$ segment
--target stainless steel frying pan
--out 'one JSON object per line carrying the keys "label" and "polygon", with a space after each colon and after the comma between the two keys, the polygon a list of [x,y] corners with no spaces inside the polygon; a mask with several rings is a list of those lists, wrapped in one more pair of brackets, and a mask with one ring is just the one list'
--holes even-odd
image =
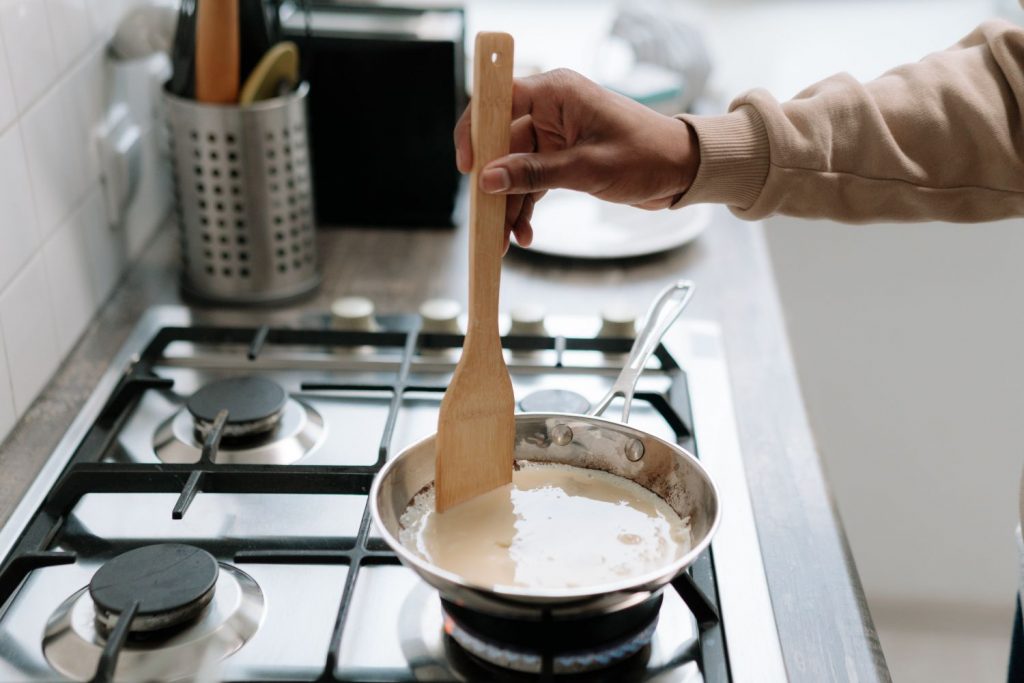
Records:
{"label": "stainless steel frying pan", "polygon": [[[447,600],[477,611],[511,618],[532,618],[541,610],[557,617],[609,613],[637,605],[653,597],[684,570],[708,547],[721,519],[717,490],[705,469],[693,455],[675,444],[625,424],[636,383],[650,355],[689,301],[695,285],[682,280],[664,289],[652,306],[621,373],[608,394],[586,415],[555,413],[528,413],[516,414],[516,460],[557,463],[605,471],[632,480],[663,498],[679,515],[690,518],[693,546],[689,552],[653,572],[612,583],[575,588],[549,589],[478,585],[432,564],[405,548],[399,541],[400,518],[414,496],[434,481],[435,434],[409,446],[379,472],[370,491],[371,513],[381,535],[405,565],[415,571]],[[624,398],[622,423],[598,417],[618,395]]]}

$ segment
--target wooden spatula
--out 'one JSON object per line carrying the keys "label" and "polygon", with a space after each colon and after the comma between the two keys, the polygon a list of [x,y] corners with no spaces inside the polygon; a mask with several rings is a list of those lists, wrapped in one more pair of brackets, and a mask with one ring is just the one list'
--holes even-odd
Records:
{"label": "wooden spatula", "polygon": [[505,196],[484,194],[479,189],[479,172],[491,161],[509,153],[512,88],[513,40],[509,34],[484,32],[476,35],[471,132],[474,165],[470,180],[469,299],[467,332],[461,358],[441,404],[436,445],[436,510],[440,512],[511,481],[513,467],[514,429],[514,400],[511,380],[503,358],[498,326],[499,283],[503,248],[506,200]]}

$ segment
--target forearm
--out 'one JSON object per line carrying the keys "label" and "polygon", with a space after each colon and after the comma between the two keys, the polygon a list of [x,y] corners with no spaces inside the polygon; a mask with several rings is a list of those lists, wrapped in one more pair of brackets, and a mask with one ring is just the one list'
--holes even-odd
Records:
{"label": "forearm", "polygon": [[733,101],[730,114],[712,117],[681,115],[696,131],[702,162],[693,183],[677,206],[701,202],[727,203],[740,217],[756,219],[775,214],[853,222],[939,220],[972,222],[1024,214],[1024,31],[1003,21],[983,24],[954,47],[892,71],[864,85],[847,75],[837,75],[809,88],[790,101],[780,105],[765,91],[755,90]]}

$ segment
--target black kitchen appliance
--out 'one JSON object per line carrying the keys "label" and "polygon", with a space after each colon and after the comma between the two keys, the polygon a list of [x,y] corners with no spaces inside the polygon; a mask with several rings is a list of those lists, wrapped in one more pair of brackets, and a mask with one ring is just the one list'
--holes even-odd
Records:
{"label": "black kitchen appliance", "polygon": [[309,102],[310,131],[317,220],[322,225],[432,226],[451,226],[459,178],[455,165],[451,131],[466,102],[464,79],[464,13],[461,6],[439,5],[398,6],[387,3],[362,4],[312,0],[280,7],[283,37],[300,44],[305,78],[312,84]]}

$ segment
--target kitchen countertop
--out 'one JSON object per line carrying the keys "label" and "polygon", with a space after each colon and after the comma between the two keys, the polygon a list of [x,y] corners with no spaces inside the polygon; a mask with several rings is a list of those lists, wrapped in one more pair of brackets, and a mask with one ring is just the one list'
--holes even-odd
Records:
{"label": "kitchen countertop", "polygon": [[[628,303],[640,313],[666,282],[683,276],[697,281],[699,288],[687,316],[716,320],[722,327],[731,375],[737,419],[766,570],[787,670],[792,681],[815,682],[830,680],[889,681],[889,675],[811,435],[790,354],[761,226],[742,222],[716,206],[712,226],[692,245],[663,255],[607,264],[576,263],[514,251],[505,259],[501,308],[507,311],[516,300],[543,303],[550,313],[596,314],[609,303]],[[325,281],[316,297],[290,308],[274,310],[197,308],[197,318],[224,324],[288,323],[310,309],[324,310],[337,296],[360,295],[375,301],[379,313],[415,311],[425,298],[444,296],[465,301],[466,230],[321,229],[318,240]],[[177,288],[177,240],[168,223],[134,265],[39,398],[0,447],[0,522],[5,519],[100,379],[108,363],[147,308],[158,303],[181,303]]]}

